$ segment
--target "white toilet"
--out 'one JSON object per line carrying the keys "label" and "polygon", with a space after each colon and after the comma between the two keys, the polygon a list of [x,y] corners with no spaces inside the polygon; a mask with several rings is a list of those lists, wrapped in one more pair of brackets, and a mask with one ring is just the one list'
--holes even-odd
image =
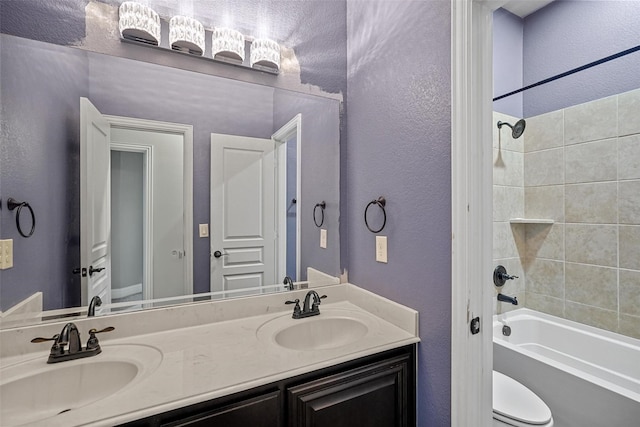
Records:
{"label": "white toilet", "polygon": [[505,375],[497,371],[493,371],[493,427],[500,427],[508,426],[521,427],[530,427],[534,426],[543,427],[549,427],[553,426],[553,420],[551,412],[549,408],[542,399],[522,384],[512,378]]}

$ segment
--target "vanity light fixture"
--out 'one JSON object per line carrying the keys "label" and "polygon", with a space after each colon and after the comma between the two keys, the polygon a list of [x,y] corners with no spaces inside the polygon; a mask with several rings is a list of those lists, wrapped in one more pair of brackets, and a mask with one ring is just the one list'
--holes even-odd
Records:
{"label": "vanity light fixture", "polygon": [[243,62],[245,58],[245,38],[240,32],[232,29],[224,28],[215,28],[212,33],[212,55],[214,59],[225,59],[229,58]]}
{"label": "vanity light fixture", "polygon": [[159,15],[155,11],[149,7],[136,2],[126,1],[121,4],[119,8],[119,28],[121,36],[125,39],[132,40],[158,46],[161,40],[160,23]]}
{"label": "vanity light fixture", "polygon": [[272,40],[263,38],[253,40],[251,45],[250,62],[251,67],[255,68],[257,66],[279,69],[280,65],[280,48],[279,44]]}
{"label": "vanity light fixture", "polygon": [[174,16],[169,23],[169,37],[170,45],[173,50],[184,51],[199,56],[203,56],[205,45],[205,31],[203,26],[198,20],[184,16]]}

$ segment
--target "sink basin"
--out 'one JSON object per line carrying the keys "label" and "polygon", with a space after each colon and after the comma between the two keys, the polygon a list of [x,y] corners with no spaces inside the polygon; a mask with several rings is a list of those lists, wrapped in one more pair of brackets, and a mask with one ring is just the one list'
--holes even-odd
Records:
{"label": "sink basin", "polygon": [[368,333],[372,324],[371,317],[359,312],[349,310],[335,309],[322,310],[320,315],[302,319],[292,319],[290,315],[282,316],[267,322],[258,329],[258,338],[275,344],[286,349],[308,351],[340,348],[357,342],[364,338]]}
{"label": "sink basin", "polygon": [[2,368],[0,372],[0,426],[17,426],[43,420],[73,411],[104,399],[125,388],[138,382],[158,367],[162,358],[161,352],[153,347],[138,345],[103,345],[101,354],[94,357],[52,364],[46,364],[46,356]]}

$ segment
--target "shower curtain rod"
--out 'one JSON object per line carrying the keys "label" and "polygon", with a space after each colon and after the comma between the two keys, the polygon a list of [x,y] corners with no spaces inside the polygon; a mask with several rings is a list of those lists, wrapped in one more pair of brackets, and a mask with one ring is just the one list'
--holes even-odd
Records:
{"label": "shower curtain rod", "polygon": [[640,50],[640,45],[634,47],[612,55],[590,63],[573,69],[568,71],[532,84],[511,92],[493,98],[493,102],[504,98],[524,91],[559,79],[567,76],[610,61]]}

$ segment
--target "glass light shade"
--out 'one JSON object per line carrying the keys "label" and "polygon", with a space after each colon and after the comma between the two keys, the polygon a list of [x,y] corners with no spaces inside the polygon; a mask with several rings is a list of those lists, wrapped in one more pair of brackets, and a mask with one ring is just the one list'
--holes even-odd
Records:
{"label": "glass light shade", "polygon": [[161,37],[160,24],[160,20],[159,16],[154,10],[149,7],[136,2],[127,1],[121,4],[119,10],[119,28],[121,36],[127,39],[145,42],[159,46]]}
{"label": "glass light shade", "polygon": [[169,27],[169,37],[171,48],[175,50],[185,51],[197,55],[203,55],[205,47],[205,31],[203,25],[198,21],[192,18],[184,16],[175,16],[170,20]]}
{"label": "glass light shade", "polygon": [[217,28],[213,30],[212,37],[212,55],[214,58],[218,55],[244,61],[245,55],[245,38],[241,33],[235,30],[224,28]]}
{"label": "glass light shade", "polygon": [[279,69],[280,65],[280,48],[279,44],[272,40],[262,38],[264,39],[256,39],[251,43],[250,64],[252,68],[255,65],[266,66],[272,68]]}

